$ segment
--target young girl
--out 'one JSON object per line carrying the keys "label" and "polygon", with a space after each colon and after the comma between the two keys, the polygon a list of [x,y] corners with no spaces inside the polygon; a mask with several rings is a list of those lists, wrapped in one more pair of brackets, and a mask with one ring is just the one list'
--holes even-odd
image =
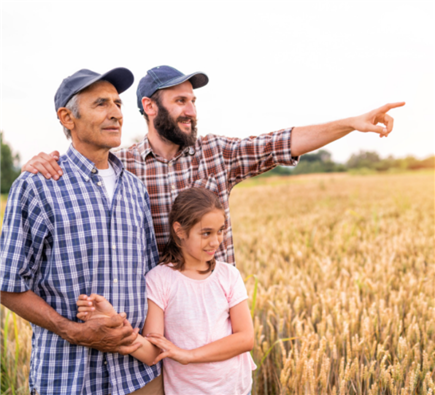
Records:
{"label": "young girl", "polygon": [[[146,277],[148,312],[143,332],[147,337],[138,337],[143,346],[131,355],[150,366],[163,359],[165,393],[169,395],[178,394],[249,395],[252,385],[252,371],[255,365],[249,353],[253,346],[254,335],[252,322],[247,301],[248,296],[241,276],[236,268],[223,262],[215,261],[214,256],[224,236],[225,222],[224,210],[217,196],[208,190],[199,187],[182,191],[175,200],[170,215],[170,238],[165,248],[160,264],[148,273]],[[79,307],[78,318],[85,320],[116,314],[111,304],[100,295],[81,295],[77,303]]]}

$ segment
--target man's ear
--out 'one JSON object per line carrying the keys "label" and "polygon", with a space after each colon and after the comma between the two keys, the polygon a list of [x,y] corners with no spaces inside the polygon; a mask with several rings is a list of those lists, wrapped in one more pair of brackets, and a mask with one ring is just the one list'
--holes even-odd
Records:
{"label": "man's ear", "polygon": [[149,98],[147,97],[143,97],[142,100],[142,104],[144,112],[149,116],[147,117],[154,117],[156,116],[158,112],[158,108],[156,103]]}
{"label": "man's ear", "polygon": [[74,122],[72,114],[70,110],[64,107],[62,107],[58,109],[57,114],[60,121],[63,126],[70,130],[74,129]]}
{"label": "man's ear", "polygon": [[178,238],[181,240],[185,239],[187,237],[186,233],[179,222],[174,222],[173,227],[174,230]]}

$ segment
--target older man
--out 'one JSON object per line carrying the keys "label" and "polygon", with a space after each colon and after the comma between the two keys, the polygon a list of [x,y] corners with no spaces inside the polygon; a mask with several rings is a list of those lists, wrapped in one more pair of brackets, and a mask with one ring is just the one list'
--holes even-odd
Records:
{"label": "older man", "polygon": [[[225,239],[216,255],[218,260],[234,263],[235,259],[229,208],[229,198],[231,190],[237,183],[270,170],[279,165],[296,165],[299,155],[315,150],[354,131],[379,133],[381,137],[389,134],[393,127],[393,119],[387,112],[396,107],[402,106],[406,103],[388,104],[367,114],[319,125],[289,128],[255,137],[242,139],[211,135],[197,138],[195,96],[193,90],[208,84],[208,77],[203,73],[199,72],[187,75],[169,66],[159,66],[149,70],[139,83],[137,90],[137,103],[148,124],[148,133],[142,142],[129,148],[115,153],[129,170],[141,179],[149,192],[153,219],[158,247],[161,252],[169,236],[168,215],[173,201],[180,191],[191,186],[205,187],[219,194],[226,211],[228,223]],[[39,171],[47,176],[57,179],[62,170],[51,155],[40,154],[25,164],[24,169],[35,173]],[[58,153],[54,151],[53,156],[58,157]]]}
{"label": "older man", "polygon": [[[145,273],[157,264],[158,256],[152,224],[149,199],[144,185],[133,175],[125,170],[121,161],[108,150],[120,145],[123,119],[119,94],[132,85],[134,77],[128,69],[118,68],[101,75],[89,70],[80,70],[63,81],[54,97],[57,115],[72,143],[66,154],[58,159],[64,176],[57,182],[29,173],[23,173],[13,185],[9,197],[0,241],[1,249],[1,274],[0,279],[2,304],[33,324],[32,351],[29,382],[31,394],[127,394],[136,391],[141,394],[163,394],[161,379],[155,379],[160,373],[160,366],[149,367],[128,355],[141,345],[134,343],[138,333],[131,326],[142,328],[146,317]],[[103,294],[121,314],[111,319],[103,319],[78,323],[76,302],[80,294]]]}

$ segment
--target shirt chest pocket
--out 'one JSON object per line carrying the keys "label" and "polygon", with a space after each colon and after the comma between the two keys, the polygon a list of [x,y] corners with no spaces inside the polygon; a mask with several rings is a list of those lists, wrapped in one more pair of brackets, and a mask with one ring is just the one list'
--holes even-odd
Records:
{"label": "shirt chest pocket", "polygon": [[145,273],[146,261],[145,253],[147,253],[146,248],[145,230],[142,228],[132,224],[123,224],[121,228],[121,232],[118,232],[118,240],[119,248],[116,248],[118,257],[120,263],[119,268],[125,275],[130,276],[142,275]]}
{"label": "shirt chest pocket", "polygon": [[217,194],[219,193],[218,185],[215,178],[214,174],[211,174],[208,178],[204,178],[200,179],[197,180],[192,183],[191,187],[195,187],[204,188],[209,190]]}

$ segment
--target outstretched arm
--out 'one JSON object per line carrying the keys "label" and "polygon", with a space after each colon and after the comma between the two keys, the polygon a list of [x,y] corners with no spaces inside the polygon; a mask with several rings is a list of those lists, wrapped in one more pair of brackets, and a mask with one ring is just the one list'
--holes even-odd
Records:
{"label": "outstretched arm", "polygon": [[355,130],[362,132],[372,132],[377,133],[382,137],[387,136],[392,131],[394,120],[388,113],[392,109],[399,107],[404,106],[406,102],[399,102],[397,103],[387,104],[379,108],[362,115],[345,119],[318,125],[299,127],[294,127],[292,131],[291,140],[291,151],[293,156],[299,156],[315,150],[343,137],[351,132]]}
{"label": "outstretched arm", "polygon": [[[315,150],[343,137],[353,131],[368,132],[378,133],[382,137],[387,136],[393,130],[394,119],[387,113],[391,110],[398,107],[404,106],[406,102],[396,102],[398,103],[387,104],[379,108],[362,115],[318,125],[294,127],[291,133],[291,154],[293,158]],[[47,179],[53,178],[57,181],[62,174],[62,170],[57,163],[59,156],[59,152],[55,151],[50,154],[41,153],[35,156],[23,166],[22,171],[28,171],[35,174],[39,172],[44,175]],[[249,165],[244,165],[244,172],[248,172],[252,176],[270,169],[266,167],[260,171],[256,170],[252,170]],[[232,183],[240,182],[242,178],[246,178],[246,175],[235,174]],[[239,151],[235,149],[235,155],[240,159]],[[268,167],[273,168],[273,163]]]}
{"label": "outstretched arm", "polygon": [[155,363],[166,357],[170,358],[182,364],[213,362],[223,361],[229,359],[252,349],[254,342],[254,333],[252,321],[247,301],[245,300],[230,309],[230,316],[233,333],[228,336],[198,348],[191,350],[186,350],[180,349],[161,335],[153,333],[147,335],[147,339],[163,351],[154,362]]}

